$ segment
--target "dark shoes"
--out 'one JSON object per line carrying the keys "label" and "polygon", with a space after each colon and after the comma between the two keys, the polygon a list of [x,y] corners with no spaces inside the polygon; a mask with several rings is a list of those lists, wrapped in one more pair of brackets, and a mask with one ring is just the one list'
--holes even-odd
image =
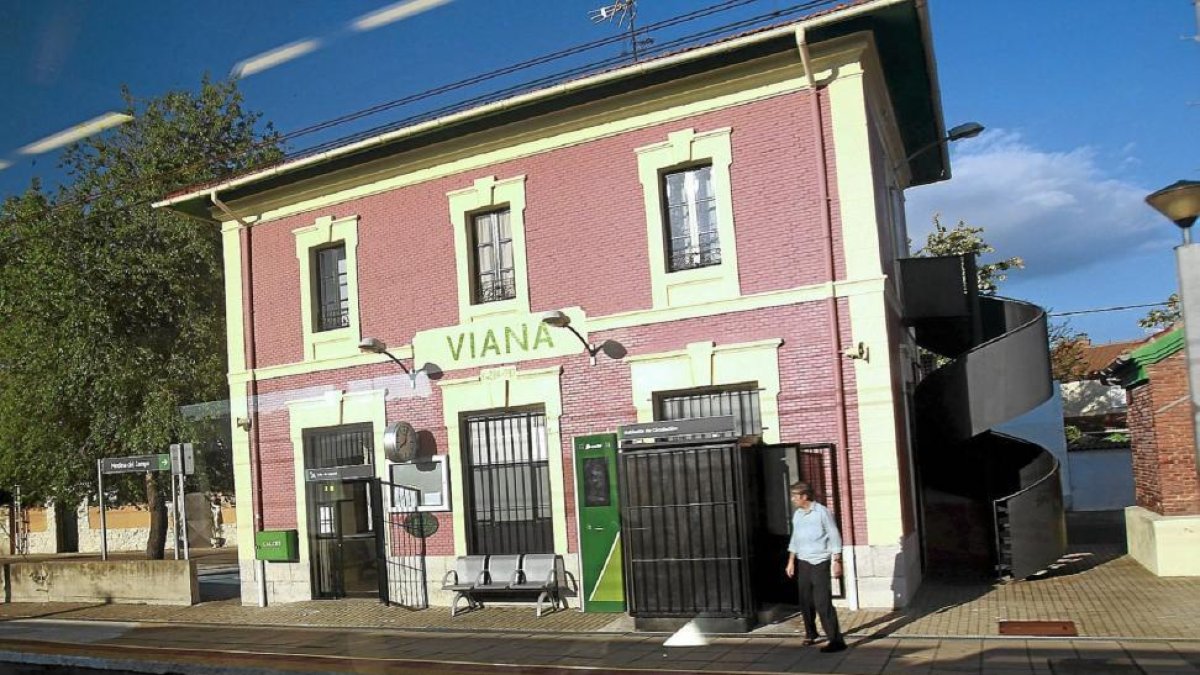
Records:
{"label": "dark shoes", "polygon": [[819,652],[826,653],[834,653],[843,651],[847,649],[847,645],[842,640],[837,642],[832,642],[820,648]]}

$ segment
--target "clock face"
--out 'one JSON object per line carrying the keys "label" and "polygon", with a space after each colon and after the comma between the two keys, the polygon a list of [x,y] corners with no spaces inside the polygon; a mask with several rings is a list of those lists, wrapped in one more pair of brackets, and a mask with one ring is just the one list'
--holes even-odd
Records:
{"label": "clock face", "polygon": [[395,422],[387,427],[384,437],[384,444],[385,454],[390,461],[397,462],[409,462],[415,458],[419,441],[416,430],[408,422]]}

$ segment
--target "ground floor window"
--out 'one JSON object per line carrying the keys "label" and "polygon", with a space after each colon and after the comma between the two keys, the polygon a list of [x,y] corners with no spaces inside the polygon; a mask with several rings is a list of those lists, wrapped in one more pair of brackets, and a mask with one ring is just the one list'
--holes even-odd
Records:
{"label": "ground floor window", "polygon": [[763,430],[758,389],[750,384],[745,386],[663,393],[656,395],[656,421],[666,421],[702,417],[711,417],[731,415],[735,418],[735,428],[739,436],[761,436]]}
{"label": "ground floor window", "polygon": [[465,464],[466,470],[468,549],[470,554],[553,553],[552,511],[545,414],[541,411],[505,411],[498,413],[468,416],[464,421],[466,432]]}

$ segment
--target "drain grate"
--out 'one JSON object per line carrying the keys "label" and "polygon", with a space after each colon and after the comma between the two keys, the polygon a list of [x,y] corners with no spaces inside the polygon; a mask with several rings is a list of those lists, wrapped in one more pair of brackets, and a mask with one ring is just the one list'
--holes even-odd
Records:
{"label": "drain grate", "polygon": [[1004,635],[1047,636],[1079,636],[1074,621],[999,621],[999,634]]}

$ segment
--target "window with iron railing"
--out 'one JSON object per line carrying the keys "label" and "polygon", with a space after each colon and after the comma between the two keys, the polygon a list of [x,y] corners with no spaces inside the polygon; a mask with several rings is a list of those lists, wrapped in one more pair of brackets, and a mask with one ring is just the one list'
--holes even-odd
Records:
{"label": "window with iron railing", "polygon": [[513,299],[516,293],[512,232],[510,224],[510,213],[507,209],[474,215],[472,229],[475,258],[473,302],[478,304]]}
{"label": "window with iron railing", "polygon": [[316,293],[314,298],[316,305],[316,332],[327,331],[347,327],[350,323],[348,279],[345,243],[315,250]]}
{"label": "window with iron railing", "polygon": [[753,436],[761,436],[763,431],[759,390],[749,387],[697,390],[657,395],[656,418],[659,422],[704,417],[733,416],[738,437]]}
{"label": "window with iron railing", "polygon": [[471,554],[553,553],[552,506],[548,457],[549,451],[545,413],[538,412],[505,412],[470,417],[465,420],[467,445],[464,454],[467,494],[466,514],[468,533],[468,549]]}
{"label": "window with iron railing", "polygon": [[667,258],[668,272],[673,272],[721,264],[721,253],[716,208],[716,201],[712,186],[712,165],[707,165],[662,174],[663,201],[667,224]]}

